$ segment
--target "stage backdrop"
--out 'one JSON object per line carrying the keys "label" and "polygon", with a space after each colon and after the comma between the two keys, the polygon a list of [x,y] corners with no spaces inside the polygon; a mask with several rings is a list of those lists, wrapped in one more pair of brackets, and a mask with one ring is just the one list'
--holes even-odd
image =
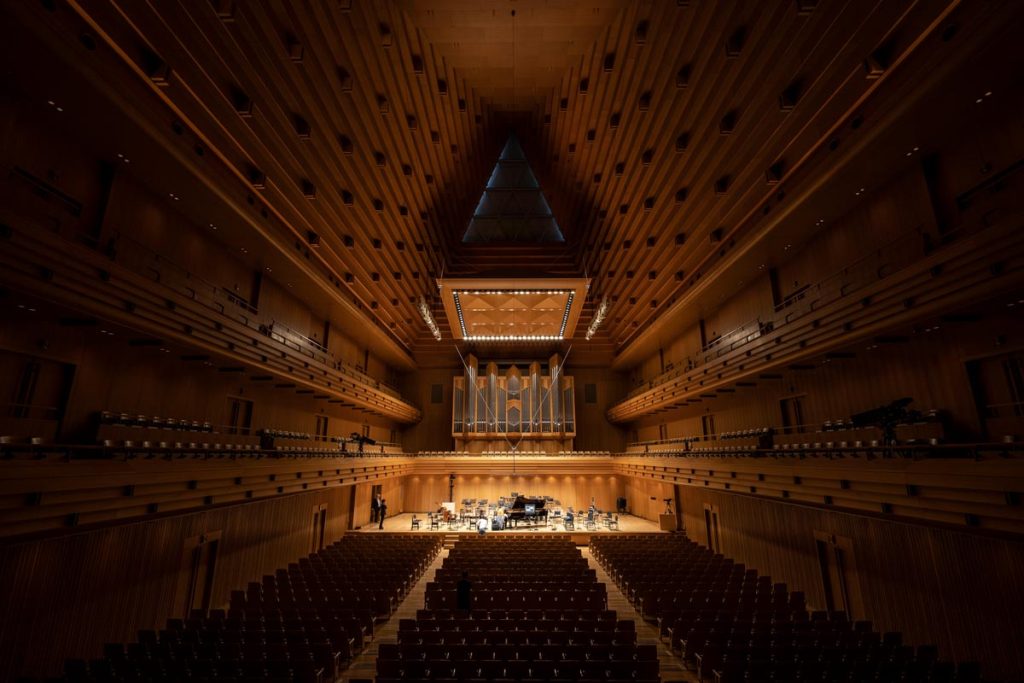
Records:
{"label": "stage backdrop", "polygon": [[[599,510],[614,510],[616,498],[626,494],[625,479],[614,475],[582,475],[560,474],[537,475],[483,474],[456,474],[454,489],[454,498],[457,503],[465,498],[486,498],[492,502],[514,491],[526,495],[547,495],[561,501],[563,507],[585,508],[590,505],[592,497]],[[404,510],[408,512],[423,512],[436,510],[440,502],[448,500],[449,486],[449,474],[433,475],[411,475],[406,478],[405,487]]]}

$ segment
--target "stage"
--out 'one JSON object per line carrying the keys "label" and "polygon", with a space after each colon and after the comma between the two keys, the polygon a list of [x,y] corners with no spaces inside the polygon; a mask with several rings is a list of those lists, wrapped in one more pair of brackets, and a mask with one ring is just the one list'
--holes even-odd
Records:
{"label": "stage", "polygon": [[[578,545],[586,545],[591,535],[601,535],[631,533],[668,533],[660,531],[658,523],[622,513],[618,518],[618,529],[610,529],[602,523],[595,523],[594,529],[587,529],[584,521],[578,519],[574,530],[567,531],[560,521],[553,525],[551,523],[511,526],[503,530],[493,531],[488,527],[486,534],[502,536],[517,534],[523,535],[540,534],[569,534]],[[400,532],[471,535],[478,533],[475,523],[463,523],[453,528],[446,523],[440,523],[437,528],[431,529],[426,512],[404,513],[385,519],[383,531],[379,529],[376,523],[368,523],[355,530],[366,533]],[[414,528],[412,522],[414,515],[419,522],[418,529]]]}

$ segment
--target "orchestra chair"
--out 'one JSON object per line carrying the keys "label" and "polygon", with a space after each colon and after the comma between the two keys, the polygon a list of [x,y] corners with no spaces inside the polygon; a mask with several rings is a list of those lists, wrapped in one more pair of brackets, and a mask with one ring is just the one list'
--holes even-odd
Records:
{"label": "orchestra chair", "polygon": [[416,516],[414,512],[411,522],[411,530],[420,530],[420,520]]}

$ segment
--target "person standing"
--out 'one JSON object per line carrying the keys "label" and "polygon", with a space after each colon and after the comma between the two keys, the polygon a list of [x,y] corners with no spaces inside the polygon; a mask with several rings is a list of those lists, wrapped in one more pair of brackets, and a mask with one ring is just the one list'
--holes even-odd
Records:
{"label": "person standing", "polygon": [[463,572],[462,577],[457,583],[456,593],[457,592],[456,606],[458,610],[468,613],[471,609],[472,605],[472,593],[471,595],[472,584],[469,578],[468,572]]}
{"label": "person standing", "polygon": [[381,494],[377,492],[374,496],[371,503],[371,523],[379,522],[379,517],[381,498]]}
{"label": "person standing", "polygon": [[379,519],[379,529],[383,529],[383,525],[387,510],[386,499],[381,498],[379,505],[379,509],[378,513]]}

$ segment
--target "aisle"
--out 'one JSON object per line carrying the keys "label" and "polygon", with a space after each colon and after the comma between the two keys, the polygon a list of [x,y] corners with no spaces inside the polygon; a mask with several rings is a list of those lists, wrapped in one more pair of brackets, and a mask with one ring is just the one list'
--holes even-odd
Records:
{"label": "aisle", "polygon": [[[384,642],[393,643],[397,642],[399,620],[403,618],[415,618],[416,613],[425,603],[426,586],[449,553],[446,547],[435,559],[407,595],[390,619],[377,630],[373,640],[342,674],[340,681],[347,682],[354,679],[374,680],[376,673],[376,661],[380,643]],[[659,640],[656,628],[643,620],[608,575],[592,556],[588,548],[581,548],[581,552],[597,575],[597,579],[605,584],[608,597],[608,608],[616,611],[620,618],[634,618],[636,626],[638,644],[654,644],[658,647],[661,679],[667,682],[678,681],[697,682],[696,674],[684,670],[678,657],[672,654],[664,643]]]}
{"label": "aisle", "polygon": [[350,666],[343,672],[339,680],[345,682],[355,679],[373,680],[376,675],[376,662],[380,642],[397,643],[397,637],[399,622],[401,618],[415,618],[417,610],[425,605],[425,591],[427,583],[433,580],[434,575],[450,551],[444,547],[408,593],[387,622],[376,628],[373,641],[352,661]]}
{"label": "aisle", "polygon": [[695,673],[685,670],[682,666],[680,658],[673,654],[664,642],[659,639],[657,628],[643,620],[614,582],[595,559],[588,548],[581,548],[581,552],[591,566],[596,572],[598,580],[606,585],[608,599],[608,609],[615,610],[619,619],[635,619],[638,644],[654,644],[658,648],[660,667],[661,681],[681,681],[694,682],[698,680]]}

